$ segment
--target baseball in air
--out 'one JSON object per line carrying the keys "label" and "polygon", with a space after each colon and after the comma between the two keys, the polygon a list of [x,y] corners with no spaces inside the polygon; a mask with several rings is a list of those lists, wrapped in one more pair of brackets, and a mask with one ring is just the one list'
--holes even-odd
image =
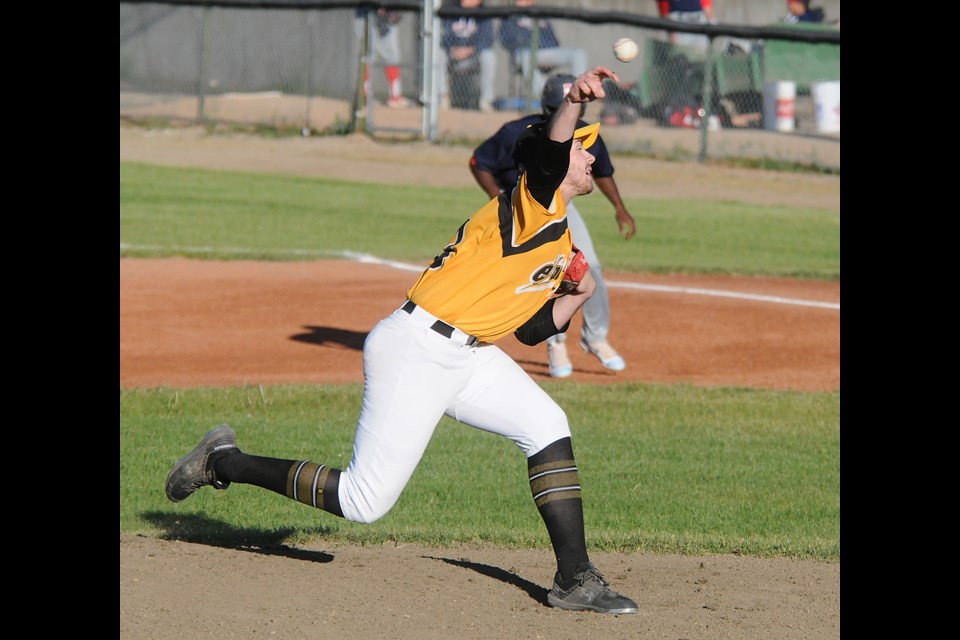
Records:
{"label": "baseball in air", "polygon": [[637,43],[632,38],[621,38],[614,44],[613,49],[616,58],[622,62],[631,62],[637,57],[639,50]]}

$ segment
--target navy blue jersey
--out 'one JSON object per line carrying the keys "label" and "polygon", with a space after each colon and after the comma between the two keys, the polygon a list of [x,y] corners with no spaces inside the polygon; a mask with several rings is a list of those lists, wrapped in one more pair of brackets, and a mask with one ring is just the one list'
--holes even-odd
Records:
{"label": "navy blue jersey", "polygon": [[493,18],[484,18],[463,17],[459,18],[451,18],[443,20],[443,30],[441,38],[441,44],[444,48],[473,46],[479,52],[493,47],[495,38],[493,23]]}
{"label": "navy blue jersey", "polygon": [[[666,2],[659,2],[662,14],[672,12],[698,12],[710,7],[711,2],[703,2],[700,0],[670,0]],[[665,5],[666,11],[662,11]]]}
{"label": "navy blue jersey", "polygon": [[[519,173],[513,155],[517,139],[531,124],[543,123],[548,119],[541,114],[531,114],[505,124],[492,136],[478,146],[475,150],[473,156],[477,167],[492,174],[499,188],[508,192],[516,185]],[[597,140],[588,150],[595,158],[591,173],[596,177],[608,177],[613,175],[614,169],[602,138],[598,136]],[[577,128],[588,126],[585,121],[579,120]]]}
{"label": "navy blue jersey", "polygon": [[[527,49],[531,46],[534,23],[533,18],[526,16],[510,16],[502,20],[499,30],[499,36],[501,44],[512,53],[519,49]],[[560,46],[550,21],[542,18],[539,22],[539,38],[538,43],[540,48],[555,48]]]}

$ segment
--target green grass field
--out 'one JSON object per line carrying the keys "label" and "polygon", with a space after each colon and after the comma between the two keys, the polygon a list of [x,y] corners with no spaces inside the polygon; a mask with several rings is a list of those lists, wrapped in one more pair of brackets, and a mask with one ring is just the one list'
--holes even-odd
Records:
{"label": "green grass field", "polygon": [[[588,541],[592,548],[695,554],[734,553],[840,561],[840,393],[799,393],[627,383],[600,386],[549,382],[543,385],[569,414],[584,491]],[[237,430],[241,447],[260,454],[346,466],[362,390],[354,384],[181,390],[161,389],[120,390],[120,531],[126,533],[238,544],[294,543],[323,537],[365,544],[391,540],[443,544],[473,542],[524,547],[550,544],[529,493],[523,456],[510,442],[442,419],[422,463],[393,511],[372,526],[350,523],[254,487],[238,485],[223,493],[207,488],[177,506],[167,501],[162,488],[168,468],[212,427],[227,421]],[[476,206],[476,190],[385,186],[357,190],[348,183],[282,176],[174,169],[120,162],[120,256],[187,256],[221,259],[297,260],[339,256],[347,251],[421,263],[435,253]],[[733,273],[839,279],[839,218],[834,212],[716,202],[647,203],[629,200],[631,210],[657,212],[636,217],[644,232],[627,251],[612,225],[590,225],[608,268],[629,271]],[[601,215],[601,201],[588,201],[580,209],[588,219]]]}
{"label": "green grass field", "polygon": [[[336,257],[347,251],[421,264],[436,255],[463,221],[479,206],[477,189],[384,185],[358,187],[348,182],[287,176],[172,168],[120,162],[120,239],[122,256],[183,256],[225,259],[299,260]],[[596,193],[577,202],[608,269],[635,272],[720,273],[830,279],[840,279],[840,220],[835,211],[706,201],[626,200],[642,232],[628,242],[619,237],[615,225],[609,224],[609,204]]]}

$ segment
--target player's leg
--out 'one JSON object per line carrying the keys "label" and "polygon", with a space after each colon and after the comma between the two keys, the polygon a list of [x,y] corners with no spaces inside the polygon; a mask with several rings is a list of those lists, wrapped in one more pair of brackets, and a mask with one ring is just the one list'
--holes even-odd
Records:
{"label": "player's leg", "polygon": [[542,450],[555,441],[570,436],[566,415],[551,397],[512,359],[496,345],[483,344],[473,350],[477,365],[469,382],[451,400],[446,412],[450,417],[476,428],[509,438],[529,457]]}
{"label": "player's leg", "polygon": [[[582,506],[567,417],[557,403],[515,362],[495,345],[486,345],[475,349],[479,363],[471,381],[458,395],[446,412],[451,417],[476,428],[506,437],[513,441],[527,456],[531,487],[537,507],[546,525],[556,554],[559,572],[565,577],[572,577],[577,565],[589,560],[583,530]],[[565,469],[562,473],[542,473],[547,470]]]}
{"label": "player's leg", "polygon": [[416,323],[409,313],[398,311],[382,321],[368,337],[364,347],[364,396],[355,436],[353,458],[341,478],[339,496],[344,515],[348,519],[367,523],[380,518],[393,506],[417,466],[438,422],[448,405],[469,380],[476,365],[468,350],[425,326]]}
{"label": "player's leg", "polygon": [[569,356],[566,333],[561,333],[551,337],[546,340],[548,356],[548,371],[551,376],[557,378],[566,378],[573,374],[573,366]]}
{"label": "player's leg", "polygon": [[535,53],[535,60],[531,60],[531,48],[515,49],[513,54],[515,65],[519,66],[522,72],[524,84],[529,83],[533,96],[541,96],[546,79],[545,75],[540,69],[555,65],[545,59],[544,55],[547,49],[538,49]]}
{"label": "player's leg", "polygon": [[[531,486],[539,510],[547,527],[557,557],[558,569],[564,576],[572,576],[577,564],[588,560],[583,528],[583,519],[579,483],[571,445],[568,421],[564,412],[541,387],[508,356],[496,346],[488,345],[475,349],[479,364],[469,384],[459,393],[446,414],[473,427],[509,438],[527,455]],[[565,469],[564,473],[540,476],[543,465]],[[543,492],[553,497],[536,497]]]}
{"label": "player's leg", "polygon": [[384,74],[387,80],[389,96],[388,101],[388,106],[398,107],[408,105],[408,101],[404,98],[401,77],[401,54],[399,38],[399,28],[393,24],[380,38],[379,52],[384,62]]}
{"label": "player's leg", "polygon": [[237,435],[229,425],[224,424],[208,432],[198,445],[175,463],[168,475],[165,488],[167,497],[174,502],[182,501],[205,485],[221,490],[227,489],[233,482],[254,485],[300,501],[306,501],[313,506],[342,517],[337,492],[340,470],[308,462],[259,456],[242,452],[237,445]]}
{"label": "player's leg", "polygon": [[478,103],[478,108],[482,111],[488,112],[493,111],[494,92],[494,88],[496,69],[496,55],[493,48],[483,49],[479,54],[480,72],[480,93]]}
{"label": "player's leg", "polygon": [[589,265],[589,269],[597,284],[594,293],[582,308],[583,320],[583,338],[593,341],[605,340],[609,330],[610,320],[609,301],[606,284],[603,277],[600,259],[596,251],[586,223],[573,201],[567,203],[567,221],[572,237],[574,245],[583,253]]}
{"label": "player's leg", "polygon": [[564,67],[568,69],[572,75],[577,76],[581,75],[588,70],[586,51],[580,48],[566,47],[551,47],[538,50],[537,55],[538,66],[543,67]]}
{"label": "player's leg", "polygon": [[[530,52],[529,48],[515,49],[512,53],[515,65],[519,67],[523,76],[524,88],[526,88],[526,84],[531,81],[532,76],[531,75],[532,71],[531,67]],[[531,95],[540,95],[538,92]],[[534,82],[534,88],[537,86]]]}
{"label": "player's leg", "polygon": [[434,69],[435,79],[438,89],[439,103],[438,108],[449,109],[451,105],[449,94],[449,73],[450,59],[449,54],[445,48],[440,48],[440,63]]}
{"label": "player's leg", "polygon": [[[598,335],[604,340],[609,328],[609,306],[606,285],[602,275],[602,269],[586,225],[580,213],[572,201],[567,204],[567,220],[575,246],[583,252],[596,282],[596,287],[594,293],[581,309],[582,317],[582,336],[596,340]],[[566,333],[561,333],[547,339],[548,363],[549,372],[552,377],[563,378],[573,374],[573,365],[569,357]]]}
{"label": "player's leg", "polygon": [[533,498],[549,534],[558,564],[549,603],[559,608],[617,613],[636,613],[636,603],[614,592],[590,562],[585,540],[583,509],[580,484],[566,413],[514,361],[496,346],[486,345],[475,350],[478,365],[470,382],[457,396],[456,400],[447,410],[448,415],[466,424],[510,439],[527,455],[528,477]]}
{"label": "player's leg", "polygon": [[[179,501],[206,483],[222,489],[234,482],[255,485],[353,521],[371,522],[383,516],[395,503],[419,462],[436,425],[449,403],[469,377],[476,362],[449,340],[427,328],[412,325],[408,313],[398,312],[381,321],[369,334],[364,347],[364,397],[354,441],[353,458],[344,471],[309,461],[271,458],[241,453],[228,426],[230,440],[223,440],[224,450],[208,452],[200,469],[207,475],[184,491],[177,488],[185,482],[168,480],[168,496]],[[175,465],[170,477],[180,476]]]}
{"label": "player's leg", "polygon": [[589,70],[586,50],[581,48],[567,48],[570,64],[572,74],[578,77]]}
{"label": "player's leg", "polygon": [[595,355],[606,368],[617,371],[625,368],[625,361],[607,341],[611,319],[609,296],[601,262],[584,219],[571,201],[567,206],[567,219],[574,244],[583,252],[596,282],[596,287],[594,293],[581,309],[582,316],[581,347],[586,351]]}
{"label": "player's leg", "polygon": [[[594,293],[581,309],[582,324],[581,339],[589,344],[605,344],[610,324],[610,312],[607,288],[602,272],[602,267],[583,217],[572,201],[567,204],[567,220],[574,243],[584,254],[596,283],[596,287]],[[550,337],[547,342],[549,374],[554,377],[561,378],[570,376],[574,370],[568,351],[565,333]],[[605,353],[610,363],[610,357],[619,357],[611,347]]]}

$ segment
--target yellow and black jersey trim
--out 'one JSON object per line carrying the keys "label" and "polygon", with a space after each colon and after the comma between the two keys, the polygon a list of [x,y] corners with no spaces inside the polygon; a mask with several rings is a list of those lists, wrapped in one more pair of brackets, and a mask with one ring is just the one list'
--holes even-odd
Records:
{"label": "yellow and black jersey trim", "polygon": [[530,240],[519,245],[513,245],[514,227],[514,212],[512,202],[512,194],[504,192],[499,195],[499,208],[498,212],[502,251],[504,257],[528,252],[544,245],[561,239],[567,231],[568,225],[566,217],[557,222],[549,224],[542,229]]}

